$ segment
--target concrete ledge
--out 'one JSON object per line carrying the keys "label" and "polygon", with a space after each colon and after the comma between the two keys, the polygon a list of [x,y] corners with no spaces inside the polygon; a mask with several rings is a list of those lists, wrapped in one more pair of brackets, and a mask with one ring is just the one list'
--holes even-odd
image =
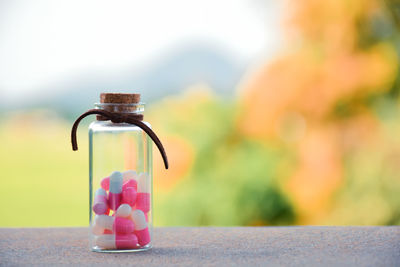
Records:
{"label": "concrete ledge", "polygon": [[237,265],[242,266],[257,266],[274,265],[299,266],[400,266],[400,226],[382,227],[313,227],[245,227],[155,228],[154,248],[146,252],[115,254],[96,253],[89,251],[87,239],[88,233],[87,228],[0,228],[0,265],[93,265],[97,264],[104,265],[163,266],[173,265],[194,266],[210,265],[215,266]]}

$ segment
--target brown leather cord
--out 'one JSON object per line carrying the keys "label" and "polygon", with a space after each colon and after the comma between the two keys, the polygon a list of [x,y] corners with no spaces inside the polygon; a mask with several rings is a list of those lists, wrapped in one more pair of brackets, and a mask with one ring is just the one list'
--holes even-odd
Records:
{"label": "brown leather cord", "polygon": [[125,113],[117,113],[111,112],[101,109],[91,109],[79,116],[74,123],[71,132],[71,138],[72,148],[75,152],[78,148],[76,134],[78,126],[81,120],[87,116],[96,114],[101,116],[103,118],[107,118],[115,123],[127,123],[135,125],[141,128],[145,132],[146,132],[156,145],[160,152],[164,162],[165,167],[167,170],[169,166],[167,156],[164,148],[161,142],[155,133],[145,124],[140,120],[143,120],[143,115],[139,114]]}

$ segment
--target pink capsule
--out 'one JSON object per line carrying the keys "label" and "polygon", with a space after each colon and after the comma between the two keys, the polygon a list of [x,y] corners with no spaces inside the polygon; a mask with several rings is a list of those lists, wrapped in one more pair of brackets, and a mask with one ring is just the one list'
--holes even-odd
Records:
{"label": "pink capsule", "polygon": [[95,242],[97,246],[103,249],[131,249],[136,248],[138,243],[138,239],[135,234],[109,234],[107,235],[101,235],[96,237]]}
{"label": "pink capsule", "polygon": [[109,189],[110,181],[110,177],[105,177],[107,178],[103,178],[101,182],[101,186],[104,190],[108,191]]}
{"label": "pink capsule", "polygon": [[138,243],[138,239],[136,235],[132,233],[130,234],[126,234],[124,235],[120,234],[116,234],[115,244],[117,249],[132,249],[137,247]]}
{"label": "pink capsule", "polygon": [[128,188],[123,189],[122,194],[122,203],[130,205],[132,207],[134,206],[136,201],[137,193],[135,189],[136,188],[130,187],[126,187]]}
{"label": "pink capsule", "polygon": [[136,192],[137,190],[137,181],[133,179],[131,179],[127,180],[125,183],[124,181],[123,187],[122,189],[124,190],[129,187],[133,187],[135,190]]}
{"label": "pink capsule", "polygon": [[151,240],[147,222],[146,221],[145,214],[140,210],[133,210],[131,216],[135,226],[135,230],[134,232],[138,239],[138,242],[140,246],[144,246],[150,243]]}
{"label": "pink capsule", "polygon": [[121,204],[123,180],[123,177],[121,172],[115,171],[110,175],[109,194],[108,203],[111,209],[115,211],[119,206]]}
{"label": "pink capsule", "polygon": [[96,190],[94,199],[94,203],[92,208],[95,213],[99,215],[104,214],[106,214],[108,209],[107,197],[107,193],[106,192],[103,188],[100,188]]}
{"label": "pink capsule", "polygon": [[138,243],[140,246],[144,246],[150,243],[151,239],[150,237],[149,230],[148,228],[144,228],[146,229],[138,230],[134,232],[137,237],[138,241]]}
{"label": "pink capsule", "polygon": [[128,219],[121,217],[115,217],[114,223],[113,226],[113,230],[115,233],[124,234],[133,233],[135,229],[134,224],[130,219]]}
{"label": "pink capsule", "polygon": [[110,191],[109,196],[108,203],[110,207],[110,209],[114,210],[114,211],[118,208],[121,203],[121,196],[120,192],[119,194],[111,193]]}
{"label": "pink capsule", "polygon": [[136,208],[143,211],[145,213],[149,212],[150,210],[150,197],[151,199],[150,193],[144,193],[138,192],[136,198]]}

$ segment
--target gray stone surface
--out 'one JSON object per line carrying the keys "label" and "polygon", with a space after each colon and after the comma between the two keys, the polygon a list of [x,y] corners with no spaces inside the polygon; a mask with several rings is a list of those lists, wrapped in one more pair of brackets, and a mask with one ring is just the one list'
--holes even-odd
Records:
{"label": "gray stone surface", "polygon": [[114,254],[108,253],[97,253],[89,251],[87,239],[89,231],[85,228],[0,228],[0,264],[5,266],[24,265],[44,265],[48,266],[61,265],[98,266],[121,265],[144,266],[167,266],[171,265],[194,266],[264,266],[268,265],[291,266],[400,266],[400,226],[384,227],[313,227],[241,227],[159,228],[155,229],[154,248],[148,252],[125,253]]}

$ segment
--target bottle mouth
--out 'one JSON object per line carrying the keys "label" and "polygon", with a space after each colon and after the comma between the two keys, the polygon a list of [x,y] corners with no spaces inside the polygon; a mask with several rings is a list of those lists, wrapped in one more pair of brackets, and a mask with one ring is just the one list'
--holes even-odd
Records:
{"label": "bottle mouth", "polygon": [[95,103],[94,105],[96,109],[102,109],[110,112],[123,113],[143,113],[145,105],[145,103],[141,102],[137,103]]}

